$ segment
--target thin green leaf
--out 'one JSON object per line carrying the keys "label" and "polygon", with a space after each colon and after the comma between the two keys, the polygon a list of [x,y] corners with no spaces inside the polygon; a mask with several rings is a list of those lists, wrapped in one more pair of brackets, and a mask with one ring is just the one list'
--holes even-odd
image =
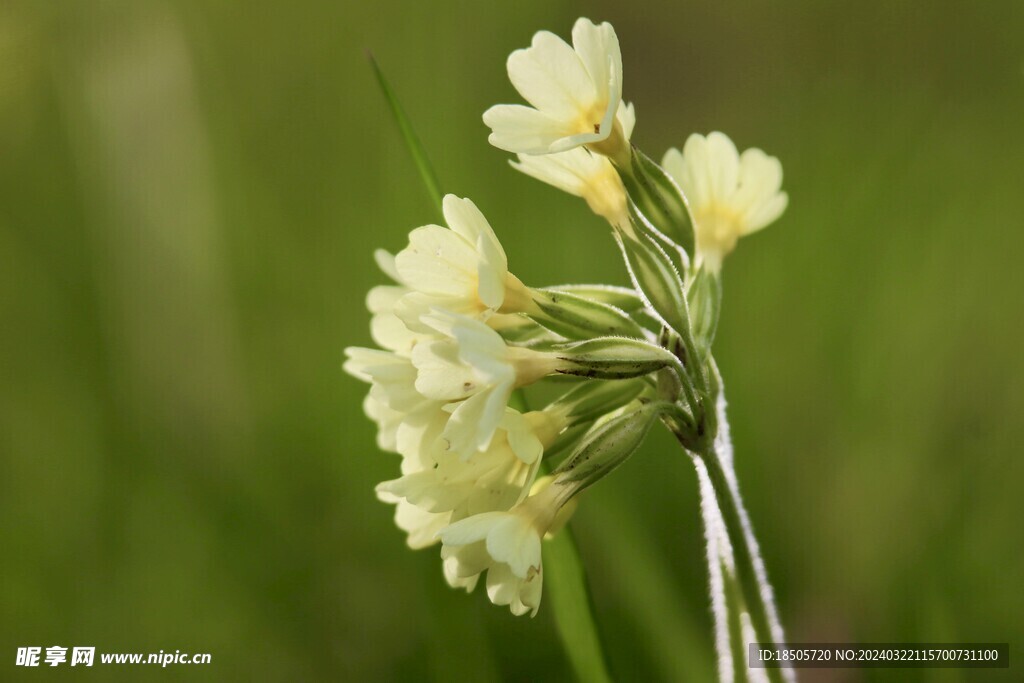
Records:
{"label": "thin green leaf", "polygon": [[415,164],[426,189],[439,214],[443,218],[442,201],[443,195],[436,175],[423,147],[410,122],[372,53],[368,53],[368,57],[382,91],[399,128],[407,148]]}
{"label": "thin green leaf", "polygon": [[567,526],[544,543],[544,568],[557,628],[577,678],[584,683],[608,683],[612,680],[607,668],[597,625],[594,619],[591,600],[587,587],[585,573],[576,544],[570,530]]}

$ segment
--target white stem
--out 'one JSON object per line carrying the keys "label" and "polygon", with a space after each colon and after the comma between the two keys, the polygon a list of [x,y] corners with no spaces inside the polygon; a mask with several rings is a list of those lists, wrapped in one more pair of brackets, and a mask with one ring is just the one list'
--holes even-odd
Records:
{"label": "white stem", "polygon": [[[741,496],[733,464],[733,449],[729,427],[726,415],[726,402],[724,394],[724,387],[719,376],[719,390],[716,405],[718,428],[715,443],[715,448],[722,466],[727,484],[735,502],[742,529],[751,557],[761,599],[764,605],[773,642],[783,645],[786,641],[775,602],[773,590],[768,580],[766,570],[750,520]],[[789,683],[795,683],[796,679],[794,671],[790,668],[781,668],[782,677]],[[717,374],[717,366],[712,369]]]}
{"label": "white stem", "polygon": [[699,481],[700,505],[705,534],[710,597],[715,633],[715,645],[718,663],[719,682],[724,683],[733,683],[735,676],[729,626],[723,571],[724,557],[727,553],[731,557],[731,548],[728,544],[727,536],[723,536],[724,526],[711,482],[704,462],[699,458],[693,458]]}

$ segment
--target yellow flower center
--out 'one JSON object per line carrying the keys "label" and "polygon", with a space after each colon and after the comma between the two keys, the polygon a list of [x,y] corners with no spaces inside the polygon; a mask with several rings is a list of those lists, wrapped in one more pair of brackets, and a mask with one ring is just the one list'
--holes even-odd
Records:
{"label": "yellow flower center", "polygon": [[[604,139],[587,145],[588,149],[608,158],[623,168],[628,168],[630,157],[630,147],[621,124],[616,116],[612,122],[611,130]],[[599,124],[594,127],[595,133],[600,133]]]}
{"label": "yellow flower center", "polygon": [[694,216],[697,249],[703,259],[713,270],[717,270],[722,258],[734,249],[739,238],[742,234],[742,223],[741,216],[729,206],[714,201],[697,209]]}

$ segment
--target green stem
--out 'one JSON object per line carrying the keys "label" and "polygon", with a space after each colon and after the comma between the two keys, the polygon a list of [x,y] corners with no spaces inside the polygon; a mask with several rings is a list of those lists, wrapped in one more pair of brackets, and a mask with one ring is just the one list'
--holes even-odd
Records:
{"label": "green stem", "polygon": [[[707,392],[709,384],[696,351],[696,347],[690,327],[686,325],[683,330],[678,333],[685,352],[686,360],[683,362],[690,374],[696,380],[698,389],[703,393]],[[684,312],[688,321],[689,319],[689,312],[688,308]]]}
{"label": "green stem", "polygon": [[689,405],[692,417],[686,416],[688,420],[691,424],[695,421],[699,422],[702,405],[695,393],[690,374],[685,365],[678,357],[673,354],[673,368],[676,372],[687,403]]}

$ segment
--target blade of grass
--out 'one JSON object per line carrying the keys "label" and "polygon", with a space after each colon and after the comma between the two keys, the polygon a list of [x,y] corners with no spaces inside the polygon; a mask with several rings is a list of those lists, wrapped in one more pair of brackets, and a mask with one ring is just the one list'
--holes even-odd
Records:
{"label": "blade of grass", "polygon": [[402,107],[372,53],[368,52],[367,55],[383,94],[387,102],[409,152],[417,168],[425,188],[439,215],[443,218],[442,203],[443,196],[437,177],[422,145]]}
{"label": "blade of grass", "polygon": [[608,672],[598,629],[594,619],[591,597],[587,588],[585,573],[574,538],[567,526],[544,542],[544,561],[545,579],[553,608],[556,625],[573,668],[579,680],[585,683],[608,683],[612,680]]}
{"label": "blade of grass", "polygon": [[[545,570],[550,597],[557,627],[572,666],[579,680],[585,683],[604,683],[612,680],[608,672],[583,568],[575,541],[568,528],[564,528],[552,539],[545,541]],[[442,218],[442,194],[439,183],[423,147],[373,55],[368,53],[369,60],[410,154],[419,172],[425,187]],[[524,413],[528,408],[524,393],[516,390],[510,404]]]}

